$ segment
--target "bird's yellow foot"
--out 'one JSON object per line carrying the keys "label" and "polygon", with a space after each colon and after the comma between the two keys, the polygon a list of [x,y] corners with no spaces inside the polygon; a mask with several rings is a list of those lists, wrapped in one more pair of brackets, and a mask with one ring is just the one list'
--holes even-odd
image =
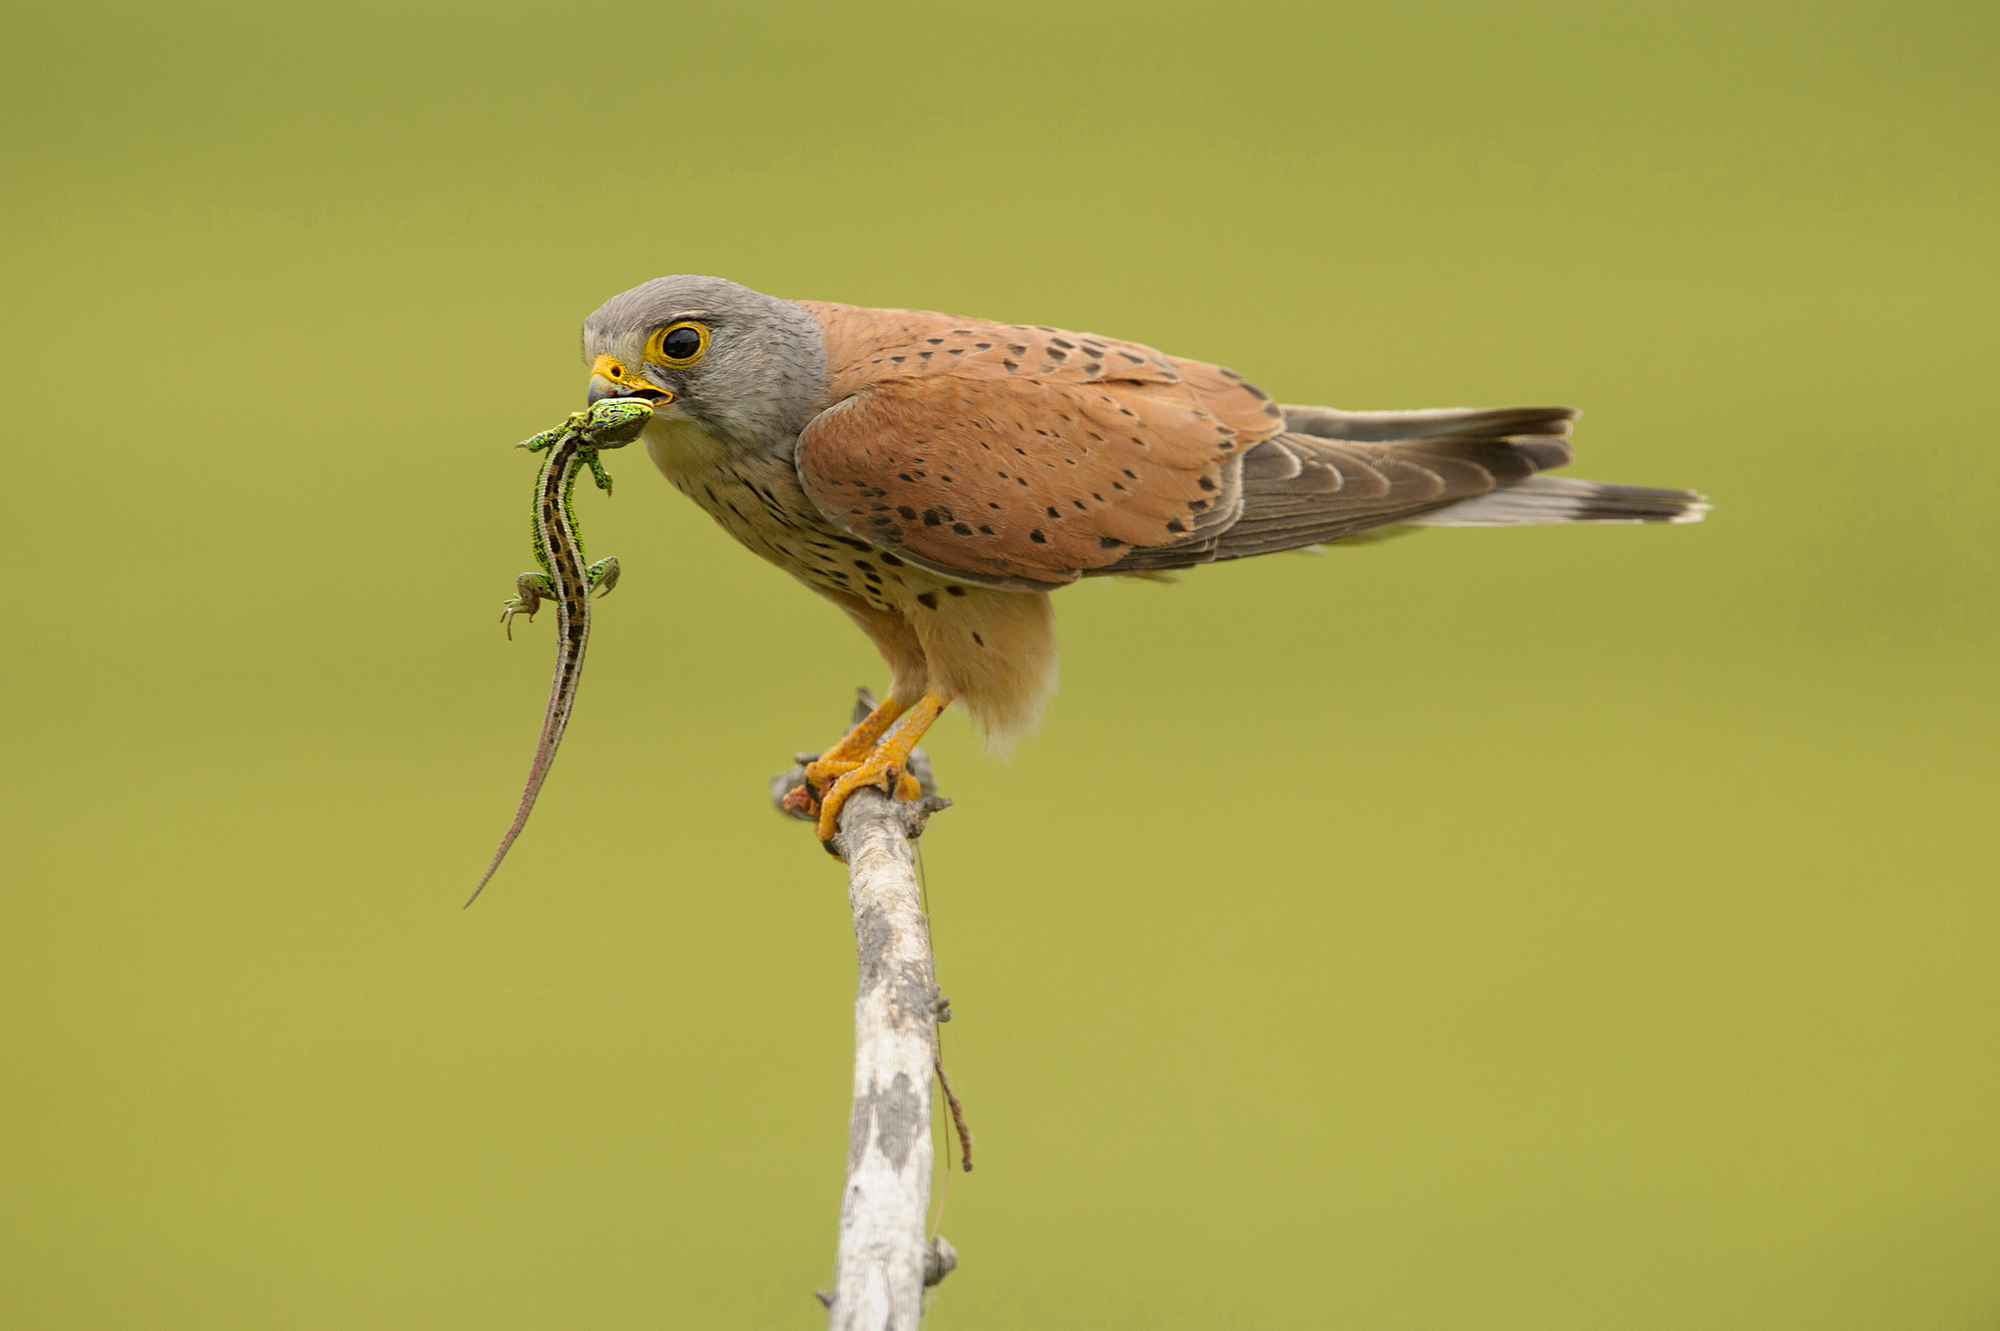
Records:
{"label": "bird's yellow foot", "polygon": [[853,791],[872,786],[907,802],[921,797],[919,782],[906,770],[910,753],[947,704],[928,691],[912,705],[891,696],[852,729],[842,741],[806,767],[807,783],[788,793],[783,802],[785,809],[800,814],[818,813],[817,833],[822,843],[829,843],[837,830],[840,811]]}
{"label": "bird's yellow foot", "polygon": [[[807,785],[799,789],[809,792],[825,791],[841,776],[859,766],[893,723],[910,708],[910,700],[898,697],[893,693],[853,726],[845,736],[805,767]],[[817,800],[815,796],[812,811],[817,813]]]}

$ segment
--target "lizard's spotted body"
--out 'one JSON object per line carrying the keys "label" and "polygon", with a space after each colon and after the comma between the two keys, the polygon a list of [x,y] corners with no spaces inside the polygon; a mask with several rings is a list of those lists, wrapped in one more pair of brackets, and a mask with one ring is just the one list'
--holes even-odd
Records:
{"label": "lizard's spotted body", "polygon": [[501,616],[509,631],[515,614],[534,615],[544,599],[557,605],[559,649],[555,674],[531,770],[515,818],[467,905],[479,895],[524,827],[559,746],[574,701],[590,629],[590,595],[608,593],[615,585],[620,571],[614,557],[587,564],[579,524],[574,513],[574,491],[580,469],[589,469],[597,486],[608,493],[613,485],[599,458],[600,449],[621,447],[637,436],[653,413],[645,402],[630,398],[597,403],[585,412],[575,413],[561,426],[524,442],[520,447],[547,454],[537,479],[532,517],[533,546],[542,573],[524,573],[517,579],[517,595],[506,603]]}

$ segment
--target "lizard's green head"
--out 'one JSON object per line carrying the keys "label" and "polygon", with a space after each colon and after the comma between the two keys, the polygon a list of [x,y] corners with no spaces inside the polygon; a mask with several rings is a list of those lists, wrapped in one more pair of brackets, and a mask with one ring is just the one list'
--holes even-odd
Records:
{"label": "lizard's green head", "polygon": [[824,342],[818,322],[803,308],[719,278],[685,275],[655,279],[609,300],[584,322],[582,353],[591,370],[589,401],[634,398],[648,403],[654,418],[666,424],[693,423],[714,437],[752,448],[789,444],[821,405],[827,382]]}
{"label": "lizard's green head", "polygon": [[596,448],[621,448],[637,438],[653,415],[652,405],[637,396],[607,398],[593,402],[584,416],[583,431],[586,441]]}

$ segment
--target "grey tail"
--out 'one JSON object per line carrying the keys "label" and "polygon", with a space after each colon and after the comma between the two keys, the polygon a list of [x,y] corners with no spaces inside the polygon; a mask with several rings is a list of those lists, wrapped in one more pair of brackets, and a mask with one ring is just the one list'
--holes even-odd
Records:
{"label": "grey tail", "polygon": [[1701,522],[1711,507],[1701,495],[1688,491],[1623,485],[1563,477],[1536,475],[1507,488],[1405,519],[1407,526],[1478,527],[1578,523],[1658,523],[1681,524]]}
{"label": "grey tail", "polygon": [[1246,450],[1226,477],[1211,519],[1176,546],[1139,548],[1097,573],[1141,575],[1350,539],[1413,526],[1498,526],[1595,522],[1696,522],[1709,508],[1695,492],[1600,483],[1542,475],[1573,460],[1569,434],[1576,410],[1565,407],[1364,412],[1285,405],[1285,431]]}

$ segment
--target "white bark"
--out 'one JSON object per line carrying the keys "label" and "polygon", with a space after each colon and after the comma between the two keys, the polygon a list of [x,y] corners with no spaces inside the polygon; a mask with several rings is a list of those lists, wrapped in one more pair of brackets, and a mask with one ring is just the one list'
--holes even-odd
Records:
{"label": "white bark", "polygon": [[[926,1287],[936,1284],[958,1264],[957,1252],[940,1236],[927,1242],[924,1234],[933,1164],[931,1125],[933,1075],[941,1076],[936,1030],[941,1000],[911,845],[932,813],[950,803],[935,797],[928,762],[919,749],[910,755],[909,769],[923,787],[924,799],[903,804],[874,789],[856,791],[842,811],[834,847],[849,866],[849,897],[857,948],[854,1076],[846,1182],[843,1191],[833,1293],[817,1292],[829,1310],[831,1331],[917,1331]],[[773,782],[774,803],[805,777],[802,766]],[[854,713],[857,722],[875,703],[864,688]],[[954,1101],[954,1120],[969,1151]]]}
{"label": "white bark", "polygon": [[936,1045],[937,990],[928,929],[912,862],[910,835],[919,831],[933,801],[901,805],[877,791],[857,791],[842,811],[837,845],[849,867],[849,895],[857,946],[856,1038],[850,1137],[830,1318],[833,1331],[917,1331],[929,1258],[936,1265],[924,1235],[933,1162],[930,1128]]}

